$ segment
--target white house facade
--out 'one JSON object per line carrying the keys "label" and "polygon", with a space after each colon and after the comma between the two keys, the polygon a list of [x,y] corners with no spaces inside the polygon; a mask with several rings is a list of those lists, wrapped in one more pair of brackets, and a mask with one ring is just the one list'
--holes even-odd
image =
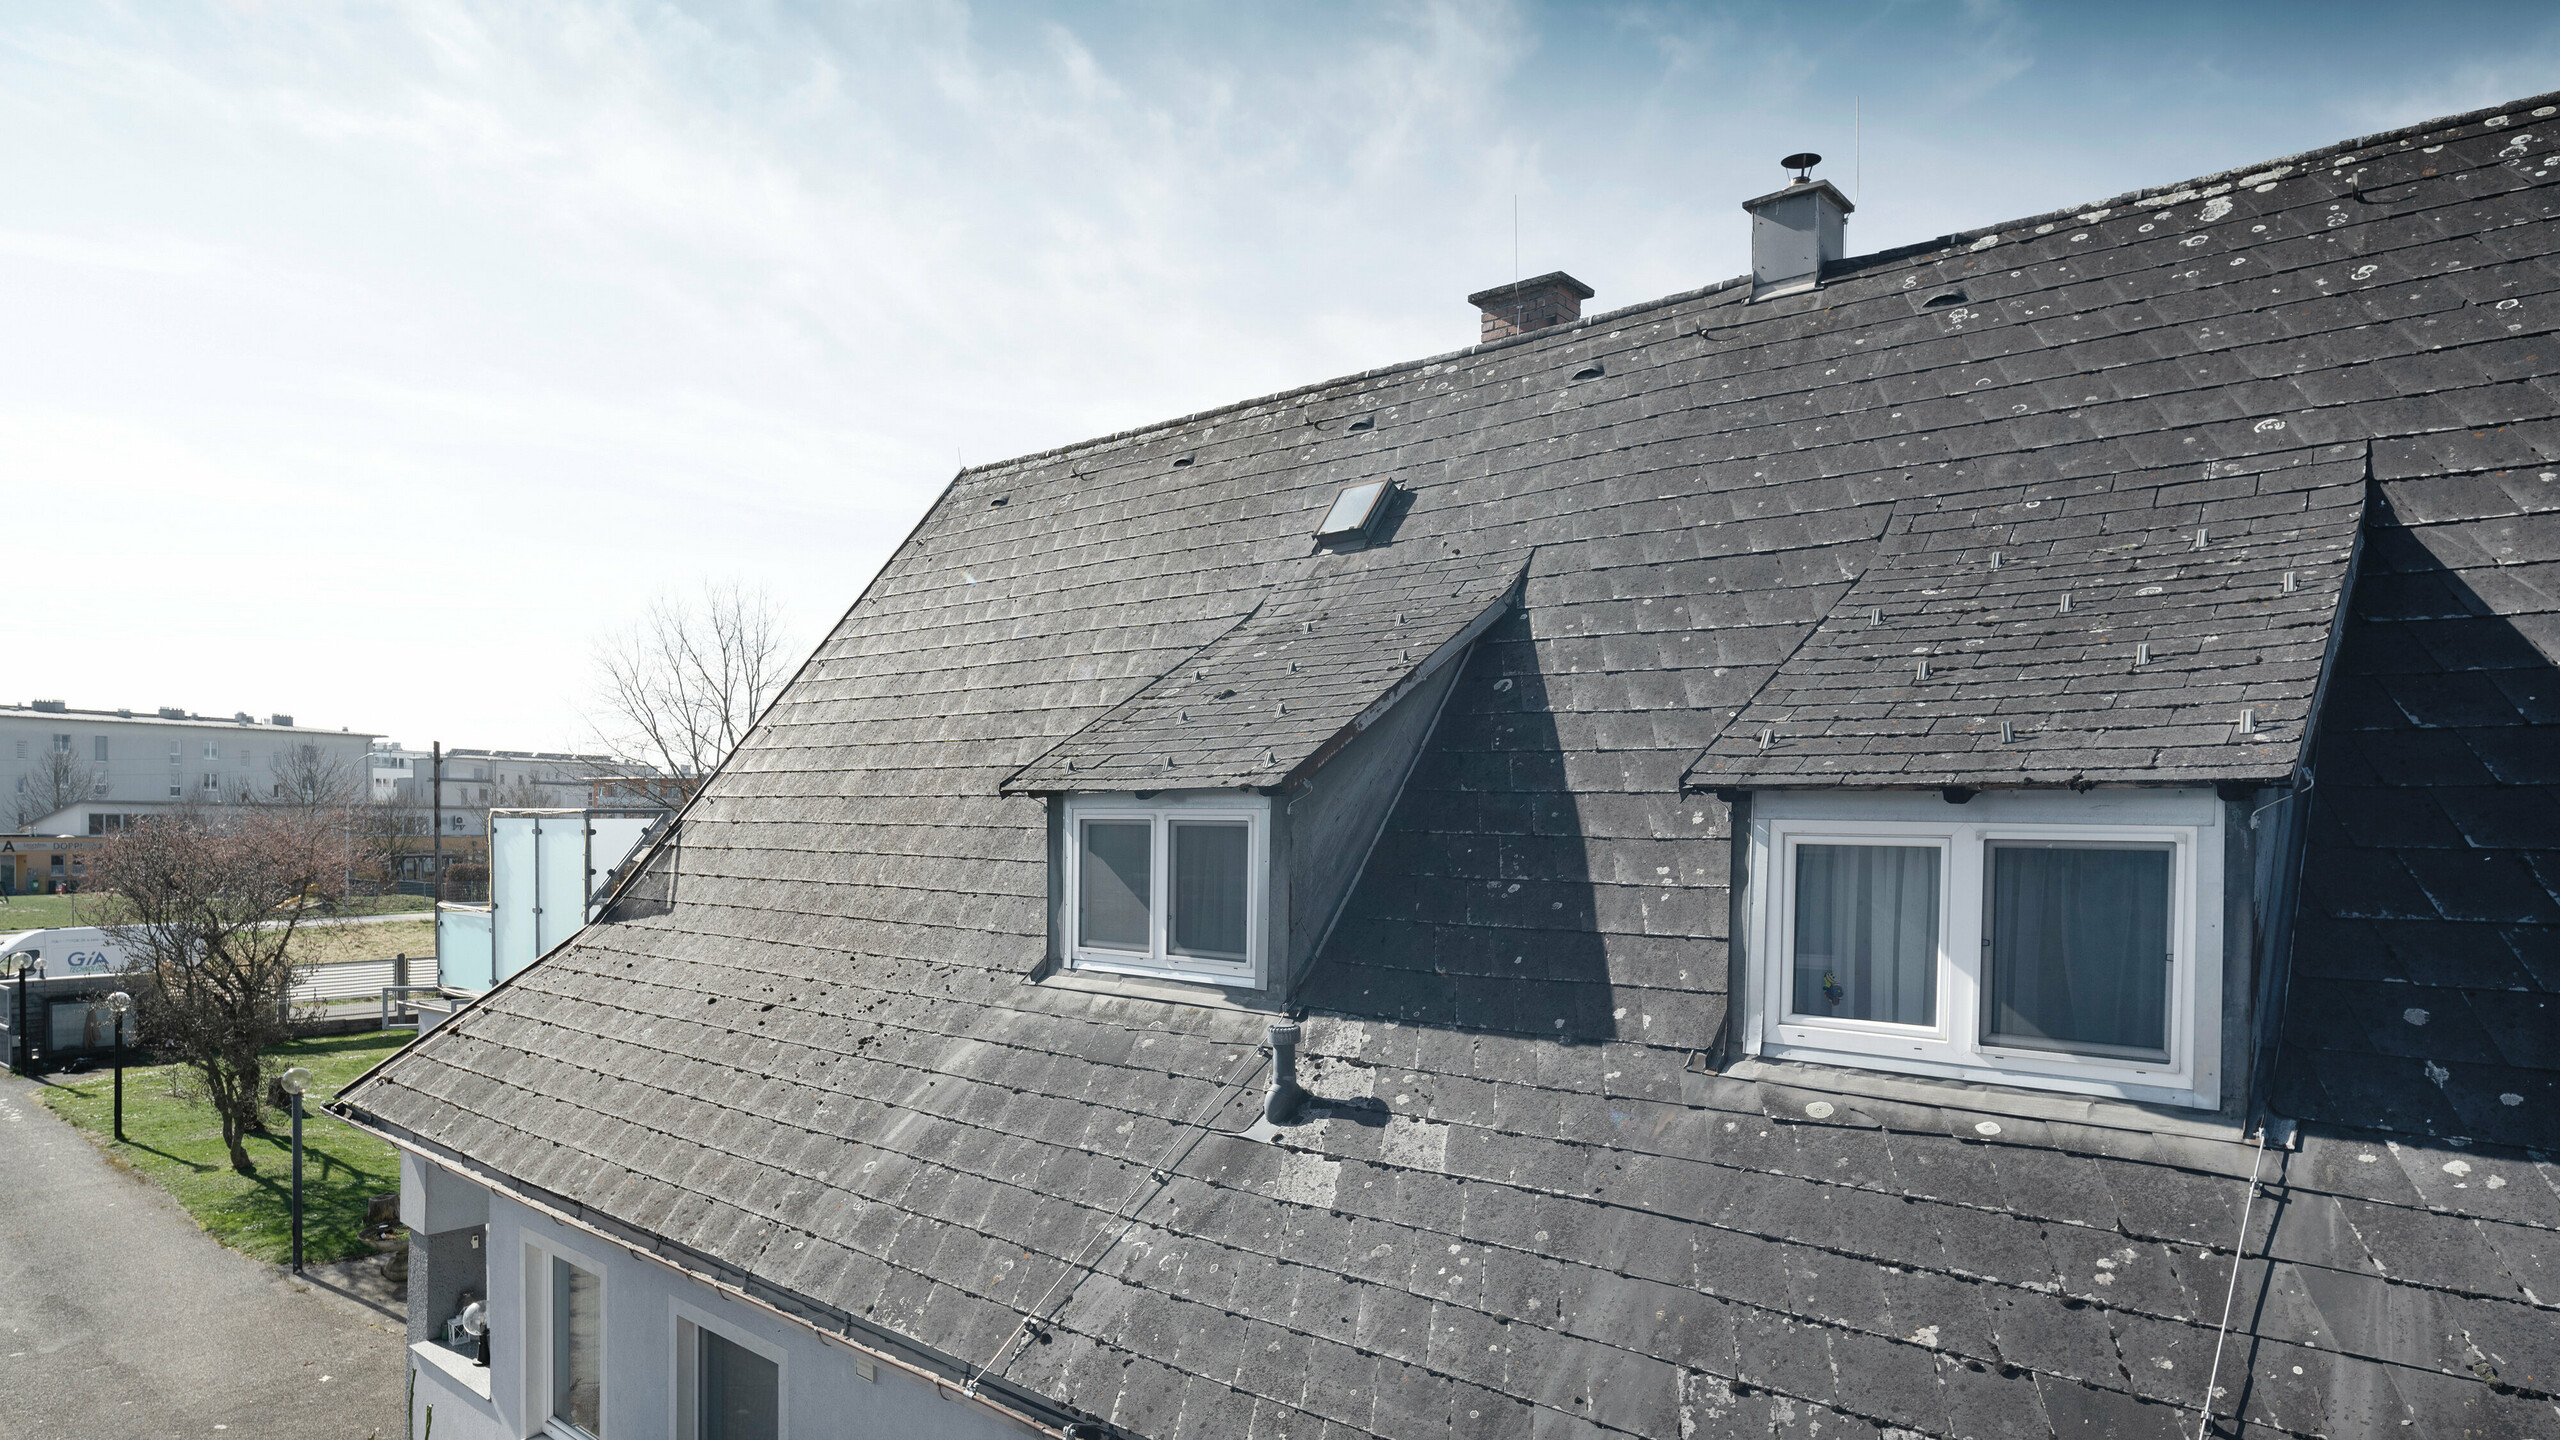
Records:
{"label": "white house facade", "polygon": [[[833,1339],[730,1288],[412,1154],[403,1154],[401,1205],[412,1239],[410,1351],[417,1382],[408,1422],[410,1435],[465,1440],[675,1438],[683,1440],[876,1440],[928,1435],[959,1440],[994,1440],[1045,1433],[1000,1405],[851,1339]],[[476,1300],[488,1332],[488,1364],[478,1363],[478,1340],[449,1330],[448,1323]]]}

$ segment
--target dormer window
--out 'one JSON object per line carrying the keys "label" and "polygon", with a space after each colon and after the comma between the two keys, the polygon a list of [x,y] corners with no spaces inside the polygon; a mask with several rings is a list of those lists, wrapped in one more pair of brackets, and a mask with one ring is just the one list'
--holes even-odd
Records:
{"label": "dormer window", "polygon": [[1988,792],[1956,806],[1931,793],[1763,792],[1752,801],[1750,943],[1759,1054],[2205,1108],[2218,1106],[2222,990],[2220,805],[2210,791],[2109,795],[2042,792]]}
{"label": "dormer window", "polygon": [[1262,984],[1270,848],[1268,801],[1258,795],[1212,793],[1072,796],[1066,800],[1067,868],[1065,891],[1069,962],[1073,967],[1259,988]]}

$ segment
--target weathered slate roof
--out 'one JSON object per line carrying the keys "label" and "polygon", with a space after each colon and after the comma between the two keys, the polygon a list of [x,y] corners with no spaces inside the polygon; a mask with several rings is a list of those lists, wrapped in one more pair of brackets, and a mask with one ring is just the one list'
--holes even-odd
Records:
{"label": "weathered slate roof", "polygon": [[1689,786],[1907,785],[2172,784],[2288,777],[2299,762],[2362,516],[2366,478],[2361,446],[2208,466],[2208,477],[2146,487],[2133,475],[1901,501],[1870,566],[1691,768]]}
{"label": "weathered slate roof", "polygon": [[[385,1131],[827,1325],[908,1347],[954,1373],[1151,1436],[2193,1435],[2237,1274],[2216,1413],[2256,1435],[2549,1434],[2560,1358],[2560,1178],[2545,1155],[2554,1056],[2522,1018],[2553,994],[2548,889],[2551,481],[2560,452],[2560,234],[2546,99],[1850,264],[1822,292],[1747,308],[1733,284],[962,475],[689,812],[650,876],[665,905],[590,930],[349,1090],[345,1107]],[[2317,844],[2276,1093],[2314,1119],[2297,1151],[2255,1149],[2211,1136],[2022,1114],[2013,1096],[1807,1108],[1813,1089],[1694,1073],[1725,1015],[1729,811],[1681,778],[1872,570],[1896,518],[1936,499],[2121,484],[2143,495],[2338,447],[2366,451],[2386,501],[2319,759]],[[1385,475],[1414,495],[1390,547],[1534,554],[1518,604],[1478,642],[1307,989],[1309,1074],[1339,1112],[1272,1145],[1238,1139],[1260,1080],[1260,1017],[1040,982],[1048,884],[1043,803],[998,794],[1005,779],[1174,670],[1287,580],[1340,486]],[[2394,1019],[2394,990],[2443,1020]]]}
{"label": "weathered slate roof", "polygon": [[2288,1114],[2560,1152],[2560,671],[2560,464],[2523,465],[2452,483],[2406,470],[2423,459],[2386,453],[2376,517],[2315,764],[2313,820],[2278,1102]]}
{"label": "weathered slate roof", "polygon": [[1392,548],[1347,555],[1317,554],[1302,562],[1303,573],[1273,585],[1264,600],[1230,629],[1004,782],[1005,793],[1283,786],[1313,769],[1423,681],[1454,660],[1512,602],[1527,563],[1518,550],[1482,555],[1421,553]]}

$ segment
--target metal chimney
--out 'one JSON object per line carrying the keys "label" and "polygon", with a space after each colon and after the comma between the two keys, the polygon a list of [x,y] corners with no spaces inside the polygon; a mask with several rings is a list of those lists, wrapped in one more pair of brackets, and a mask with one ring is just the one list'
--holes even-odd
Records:
{"label": "metal chimney", "polygon": [[1822,157],[1807,151],[1786,157],[1780,164],[1798,172],[1784,189],[1742,203],[1752,217],[1753,302],[1818,289],[1824,267],[1843,258],[1845,219],[1855,206],[1827,180],[1813,180],[1808,172]]}

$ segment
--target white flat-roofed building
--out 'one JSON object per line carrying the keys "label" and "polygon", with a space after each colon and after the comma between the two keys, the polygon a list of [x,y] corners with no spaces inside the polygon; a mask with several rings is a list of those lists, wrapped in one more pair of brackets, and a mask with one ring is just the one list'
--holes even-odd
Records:
{"label": "white flat-roofed building", "polygon": [[600,754],[456,748],[443,750],[440,784],[434,778],[434,753],[384,741],[372,747],[369,756],[371,795],[375,802],[441,810],[446,837],[485,835],[487,811],[493,807],[528,809],[574,809],[589,805],[596,780],[656,776],[655,768]]}
{"label": "white flat-roofed building", "polygon": [[203,714],[181,710],[78,709],[53,700],[0,705],[0,831],[51,835],[115,834],[138,816],[194,802],[257,802],[299,797],[309,785],[342,777],[350,799],[364,799],[372,734],[297,725],[291,715]]}

